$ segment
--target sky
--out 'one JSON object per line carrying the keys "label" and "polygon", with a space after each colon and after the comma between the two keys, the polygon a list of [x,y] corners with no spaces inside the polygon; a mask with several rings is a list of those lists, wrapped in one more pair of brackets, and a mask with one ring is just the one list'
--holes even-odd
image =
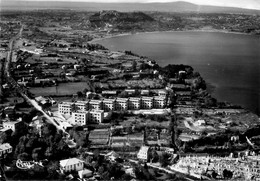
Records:
{"label": "sky", "polygon": [[[115,3],[134,3],[138,2],[141,3],[160,2],[167,2],[184,1],[196,4],[203,5],[223,6],[236,7],[250,9],[259,9],[260,11],[260,0],[26,0],[29,1],[67,1],[74,2],[72,1],[79,2],[96,2]],[[20,0],[18,1],[22,1],[24,0]]]}

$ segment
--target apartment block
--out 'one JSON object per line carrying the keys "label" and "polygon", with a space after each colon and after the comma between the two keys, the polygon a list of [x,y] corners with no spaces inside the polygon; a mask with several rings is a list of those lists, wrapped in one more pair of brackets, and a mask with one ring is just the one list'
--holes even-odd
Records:
{"label": "apartment block", "polygon": [[159,96],[155,96],[153,102],[153,108],[160,109],[165,107],[166,105],[166,101],[165,97]]}
{"label": "apartment block", "polygon": [[128,110],[128,103],[129,99],[127,98],[117,98],[115,102],[115,108],[116,110],[123,111]]}
{"label": "apartment block", "polygon": [[141,109],[152,109],[153,107],[153,97],[142,97],[141,100]]}
{"label": "apartment block", "polygon": [[89,110],[101,110],[102,108],[102,100],[90,100],[89,103]]}
{"label": "apartment block", "polygon": [[87,111],[78,111],[76,112],[72,112],[72,118],[70,123],[74,125],[78,125],[82,126],[86,125],[89,117],[89,112]]}
{"label": "apartment block", "polygon": [[141,106],[141,99],[136,97],[130,97],[129,100],[128,105],[128,109],[131,110],[139,110]]}
{"label": "apartment block", "polygon": [[71,114],[74,104],[73,102],[63,102],[59,104],[58,105],[58,110],[60,114]]}
{"label": "apartment block", "polygon": [[104,111],[102,110],[92,110],[94,111],[89,111],[89,120],[88,120],[89,122],[98,123],[102,123],[104,118]]}
{"label": "apartment block", "polygon": [[86,111],[89,110],[89,101],[77,101],[76,103],[75,101],[75,106],[76,110]]}
{"label": "apartment block", "polygon": [[115,99],[104,99],[103,102],[103,109],[105,112],[114,111],[115,109]]}

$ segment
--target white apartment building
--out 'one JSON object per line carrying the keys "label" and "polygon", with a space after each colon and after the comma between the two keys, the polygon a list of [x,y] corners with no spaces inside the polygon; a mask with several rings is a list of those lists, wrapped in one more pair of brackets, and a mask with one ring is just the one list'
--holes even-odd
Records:
{"label": "white apartment building", "polygon": [[86,125],[88,120],[89,114],[89,112],[87,111],[78,111],[76,112],[72,112],[72,118],[70,122],[70,123],[74,125],[78,125],[82,126]]}
{"label": "white apartment building", "polygon": [[83,126],[90,122],[91,123],[102,123],[104,119],[104,111],[102,110],[93,110],[89,111],[82,111],[72,112],[72,119],[70,121],[71,124],[76,125]]}
{"label": "white apartment building", "polygon": [[76,102],[75,103],[75,108],[78,110],[87,111],[89,108],[89,101],[78,101]]}
{"label": "white apartment building", "polygon": [[128,109],[128,98],[117,98],[115,102],[115,109],[121,111],[129,110]]}
{"label": "white apartment building", "polygon": [[90,100],[89,103],[89,110],[101,110],[102,108],[102,100]]}
{"label": "white apartment building", "polygon": [[141,100],[141,109],[152,109],[153,107],[153,97],[142,97]]}
{"label": "white apartment building", "polygon": [[71,114],[74,104],[73,102],[63,102],[59,104],[58,105],[58,110],[60,114]]}
{"label": "white apartment building", "polygon": [[129,100],[128,105],[128,109],[131,110],[139,110],[140,108],[141,103],[141,99],[136,97],[130,97]]}
{"label": "white apartment building", "polygon": [[114,111],[115,109],[115,99],[104,99],[103,102],[103,109],[105,112]]}
{"label": "white apartment building", "polygon": [[165,97],[159,96],[155,96],[153,102],[153,108],[160,109],[165,107],[166,105],[166,101]]}
{"label": "white apartment building", "polygon": [[93,111],[89,111],[89,120],[87,121],[97,123],[102,123],[104,118],[104,111],[102,110],[91,110]]}

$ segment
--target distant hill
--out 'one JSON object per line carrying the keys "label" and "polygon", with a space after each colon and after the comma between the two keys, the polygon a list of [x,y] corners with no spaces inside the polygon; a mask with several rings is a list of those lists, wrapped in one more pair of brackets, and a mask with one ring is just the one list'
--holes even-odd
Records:
{"label": "distant hill", "polygon": [[186,12],[209,13],[235,13],[256,14],[260,14],[260,10],[253,10],[238,8],[229,7],[209,6],[203,6],[185,2],[179,1],[180,2],[162,3],[101,3],[79,2],[71,2],[65,1],[67,2],[55,1],[36,1],[38,2],[30,1],[25,1],[5,0],[1,0],[1,10],[10,10],[14,9],[21,10],[46,9],[71,9],[80,10],[93,11],[112,10],[128,12],[129,11],[150,11],[173,12]]}
{"label": "distant hill", "polygon": [[141,12],[127,12],[109,11],[101,11],[97,13],[96,13],[89,18],[90,22],[93,24],[94,24],[99,27],[104,25],[108,23],[112,25],[114,25],[118,23],[137,23],[142,22],[153,21],[155,20],[151,17]]}

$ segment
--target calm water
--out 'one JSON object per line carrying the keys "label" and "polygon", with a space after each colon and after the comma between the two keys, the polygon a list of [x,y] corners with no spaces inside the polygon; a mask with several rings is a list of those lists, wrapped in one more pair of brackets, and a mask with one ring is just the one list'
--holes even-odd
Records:
{"label": "calm water", "polygon": [[249,109],[254,112],[260,113],[260,37],[246,35],[209,32],[162,32],[158,33],[137,34],[133,35],[115,37],[98,41],[97,42],[112,50],[130,50],[140,55],[144,55],[154,59],[162,66],[170,64],[185,64],[190,65],[203,76],[204,79],[215,87],[213,94],[214,97],[221,101],[228,101],[242,106]]}

